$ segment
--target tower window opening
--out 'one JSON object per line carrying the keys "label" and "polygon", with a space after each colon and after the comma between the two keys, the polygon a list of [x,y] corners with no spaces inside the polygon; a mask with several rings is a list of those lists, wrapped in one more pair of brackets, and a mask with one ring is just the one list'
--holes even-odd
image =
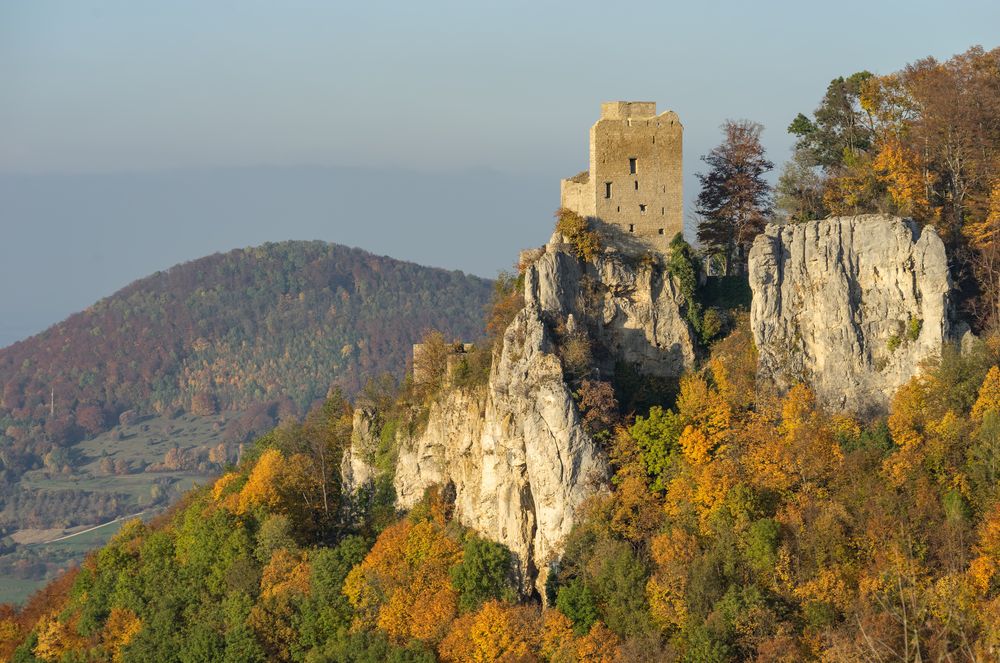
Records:
{"label": "tower window opening", "polygon": [[620,206],[617,206],[617,212],[620,212]]}
{"label": "tower window opening", "polygon": [[632,233],[634,232],[634,224],[629,224],[629,232]]}
{"label": "tower window opening", "polygon": [[641,204],[639,205],[640,213],[645,213],[646,209],[646,205],[645,204]]}
{"label": "tower window opening", "polygon": [[665,229],[661,228],[657,230],[659,235],[663,235],[664,234],[664,230]]}
{"label": "tower window opening", "polygon": [[634,183],[634,187],[637,192],[639,188],[639,184],[637,180]]}
{"label": "tower window opening", "polygon": [[665,208],[661,207],[661,216],[665,214]]}
{"label": "tower window opening", "polygon": [[637,158],[633,158],[629,158],[629,164],[630,174],[637,174]]}
{"label": "tower window opening", "polygon": [[610,182],[606,182],[605,185],[605,198],[609,200],[612,196],[612,183]]}

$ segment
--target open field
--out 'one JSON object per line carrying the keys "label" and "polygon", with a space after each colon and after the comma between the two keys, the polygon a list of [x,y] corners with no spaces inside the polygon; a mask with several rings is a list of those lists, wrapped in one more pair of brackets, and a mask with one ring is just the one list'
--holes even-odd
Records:
{"label": "open field", "polygon": [[[72,446],[74,472],[52,472],[43,468],[23,474],[21,485],[24,490],[40,494],[74,491],[95,495],[104,494],[115,496],[117,507],[114,513],[98,521],[96,514],[67,513],[62,524],[57,520],[39,528],[26,528],[11,532],[5,540],[7,552],[0,555],[0,602],[22,602],[33,592],[70,565],[81,561],[88,551],[103,545],[121,526],[123,520],[113,520],[115,515],[124,517],[141,512],[144,520],[161,512],[180,495],[194,486],[209,483],[219,471],[218,465],[204,462],[208,450],[223,442],[227,426],[237,413],[226,413],[213,416],[146,417],[128,426],[118,426],[103,434]],[[187,462],[180,468],[167,469],[166,456],[174,448],[181,457],[203,459],[196,462]],[[108,473],[106,460],[126,468],[122,473]],[[236,448],[230,445],[235,461]]]}
{"label": "open field", "polygon": [[[50,580],[72,564],[80,562],[89,551],[104,545],[120,528],[127,519],[121,519],[62,540],[51,543],[37,543],[20,546],[14,555],[24,555],[24,559],[42,559],[50,568],[40,579],[23,579],[8,575],[0,576],[0,603],[21,603]],[[152,513],[143,514],[144,518],[152,517]]]}

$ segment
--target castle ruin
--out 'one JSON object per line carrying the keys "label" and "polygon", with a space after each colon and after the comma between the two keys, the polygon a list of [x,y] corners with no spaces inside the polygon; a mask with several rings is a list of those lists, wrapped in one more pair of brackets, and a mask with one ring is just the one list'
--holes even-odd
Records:
{"label": "castle ruin", "polygon": [[665,250],[671,239],[683,229],[682,180],[682,126],[676,113],[669,111],[656,115],[656,102],[616,101],[601,103],[601,118],[590,128],[590,169],[561,182],[561,206],[591,220],[607,239],[620,248]]}

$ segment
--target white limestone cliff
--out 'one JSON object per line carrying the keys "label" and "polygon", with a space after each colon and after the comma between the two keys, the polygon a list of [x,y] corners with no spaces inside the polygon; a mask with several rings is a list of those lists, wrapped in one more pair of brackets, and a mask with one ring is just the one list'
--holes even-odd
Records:
{"label": "white limestone cliff", "polygon": [[949,336],[948,299],[951,286],[944,246],[934,229],[885,215],[861,215],[790,225],[770,225],[755,241],[749,256],[749,275],[752,292],[751,325],[759,356],[759,376],[785,387],[802,379],[810,384],[821,402],[832,408],[862,414],[884,411],[895,390],[918,372],[923,361],[937,357]]}
{"label": "white limestone cliff", "polygon": [[695,361],[692,333],[682,316],[677,291],[659,268],[609,252],[587,262],[579,261],[558,234],[542,251],[536,251],[525,275],[525,305],[506,329],[485,386],[445,391],[431,406],[426,427],[416,435],[398,434],[399,454],[394,481],[398,507],[411,508],[431,485],[454,485],[456,519],[484,536],[508,546],[517,558],[525,590],[542,589],[549,564],[557,559],[583,500],[607,484],[608,468],[604,451],[585,430],[555,346],[554,325],[582,326],[617,359],[639,364],[642,371],[661,376],[678,376]]}

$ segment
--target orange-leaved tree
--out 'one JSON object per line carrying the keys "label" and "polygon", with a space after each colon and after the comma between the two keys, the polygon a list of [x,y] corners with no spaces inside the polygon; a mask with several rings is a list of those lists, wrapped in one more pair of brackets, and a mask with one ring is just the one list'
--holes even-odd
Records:
{"label": "orange-leaved tree", "polygon": [[438,651],[443,662],[484,663],[495,661],[517,661],[530,660],[538,650],[539,630],[539,617],[536,610],[530,606],[509,604],[493,600],[485,603],[478,611],[464,615],[453,622],[448,632],[439,645]]}
{"label": "orange-leaved tree", "polygon": [[365,559],[348,574],[342,589],[356,611],[355,624],[358,628],[381,628],[395,641],[402,643],[414,638],[435,642],[441,639],[457,613],[458,594],[450,582],[449,570],[461,560],[462,548],[445,531],[439,523],[429,520],[414,524],[406,519],[385,529]]}

